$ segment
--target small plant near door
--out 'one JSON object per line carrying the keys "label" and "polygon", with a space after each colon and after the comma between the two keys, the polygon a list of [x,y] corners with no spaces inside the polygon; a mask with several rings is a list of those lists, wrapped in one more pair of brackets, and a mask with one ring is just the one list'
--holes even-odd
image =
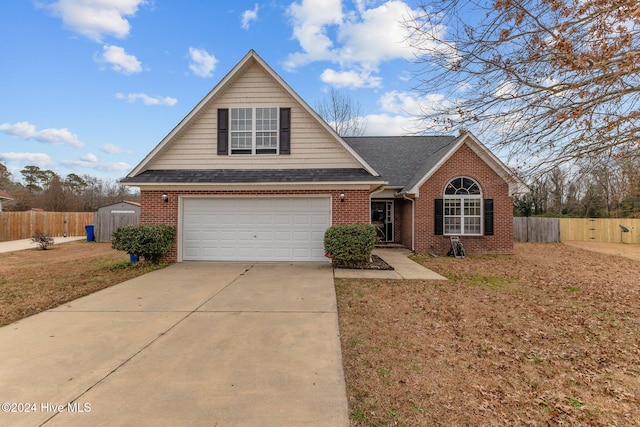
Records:
{"label": "small plant near door", "polygon": [[330,227],[325,233],[324,240],[324,245],[326,256],[330,258],[335,266],[354,266],[369,263],[376,240],[376,229],[370,224],[343,224]]}
{"label": "small plant near door", "polygon": [[46,250],[50,246],[54,244],[54,239],[44,232],[40,230],[36,230],[33,234],[31,238],[31,242],[39,245],[42,250]]}

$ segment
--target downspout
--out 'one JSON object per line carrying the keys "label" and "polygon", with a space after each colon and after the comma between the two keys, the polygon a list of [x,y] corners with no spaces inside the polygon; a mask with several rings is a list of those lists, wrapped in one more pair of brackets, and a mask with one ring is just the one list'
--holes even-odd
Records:
{"label": "downspout", "polygon": [[411,201],[412,207],[412,222],[411,226],[412,232],[412,249],[411,247],[412,252],[415,252],[415,199],[407,197],[406,193],[402,193],[403,199]]}

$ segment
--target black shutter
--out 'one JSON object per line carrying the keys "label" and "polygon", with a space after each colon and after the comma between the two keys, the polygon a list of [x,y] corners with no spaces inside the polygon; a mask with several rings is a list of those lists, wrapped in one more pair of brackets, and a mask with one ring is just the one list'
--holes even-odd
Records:
{"label": "black shutter", "polygon": [[228,155],[229,132],[228,126],[229,122],[229,109],[218,109],[217,128],[217,155]]}
{"label": "black shutter", "polygon": [[280,146],[279,153],[282,154],[290,154],[291,151],[290,146],[290,124],[291,108],[280,108],[280,125],[279,142]]}
{"label": "black shutter", "polygon": [[435,214],[434,235],[443,235],[444,217],[444,203],[443,199],[435,199]]}
{"label": "black shutter", "polygon": [[484,199],[484,235],[494,235],[494,199]]}

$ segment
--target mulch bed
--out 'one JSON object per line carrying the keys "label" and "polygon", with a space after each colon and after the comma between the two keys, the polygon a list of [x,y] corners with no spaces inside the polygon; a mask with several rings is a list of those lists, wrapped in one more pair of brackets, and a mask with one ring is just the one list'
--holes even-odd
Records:
{"label": "mulch bed", "polygon": [[334,268],[355,269],[378,270],[394,270],[394,268],[385,262],[383,259],[376,255],[372,255],[371,262],[363,264],[340,264],[334,263]]}

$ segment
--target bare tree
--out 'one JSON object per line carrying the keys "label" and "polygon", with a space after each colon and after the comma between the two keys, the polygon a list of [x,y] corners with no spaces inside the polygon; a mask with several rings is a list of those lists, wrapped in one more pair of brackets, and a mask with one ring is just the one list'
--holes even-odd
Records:
{"label": "bare tree", "polygon": [[485,2],[458,0],[429,0],[421,6],[422,13],[405,24],[413,31],[409,42],[418,50],[417,59],[422,66],[417,89],[424,93],[445,93],[450,101],[431,106],[423,117],[425,126],[443,125],[470,129],[509,153],[522,159],[526,158],[525,166],[553,166],[579,158],[596,157],[602,155],[639,156],[640,134],[640,6],[637,0],[500,0]]}
{"label": "bare tree", "polygon": [[360,105],[358,101],[354,101],[349,95],[340,92],[333,88],[331,88],[328,98],[325,98],[317,103],[317,110],[321,117],[341,136],[362,136],[366,127],[363,119],[360,115]]}

